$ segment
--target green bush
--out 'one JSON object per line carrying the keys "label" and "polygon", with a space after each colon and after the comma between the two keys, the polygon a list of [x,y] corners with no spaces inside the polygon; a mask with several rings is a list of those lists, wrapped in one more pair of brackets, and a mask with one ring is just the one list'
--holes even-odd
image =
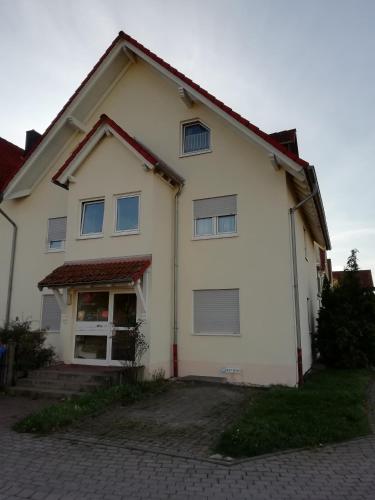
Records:
{"label": "green bush", "polygon": [[48,365],[54,360],[54,351],[52,347],[46,347],[44,343],[45,341],[45,332],[38,330],[31,330],[31,324],[27,321],[15,321],[10,323],[7,327],[0,328],[0,343],[7,344],[14,341],[16,347],[15,356],[15,368],[16,372],[21,372],[26,373],[30,370],[37,369]]}
{"label": "green bush", "polygon": [[318,329],[315,344],[323,363],[330,367],[345,368],[361,368],[375,365],[375,296],[372,289],[365,289],[361,286],[358,275],[357,250],[353,250],[348,260],[343,279],[337,286],[331,287],[326,279],[322,295],[322,306],[319,313],[318,322]]}

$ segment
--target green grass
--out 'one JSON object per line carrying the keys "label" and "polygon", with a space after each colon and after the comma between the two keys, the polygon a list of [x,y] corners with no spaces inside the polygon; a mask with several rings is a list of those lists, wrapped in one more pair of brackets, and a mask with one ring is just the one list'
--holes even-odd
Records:
{"label": "green grass", "polygon": [[256,391],[254,396],[249,400],[242,415],[235,424],[221,435],[216,451],[232,456],[255,456],[260,454],[295,448],[318,446],[322,444],[341,441],[371,433],[366,408],[367,388],[372,374],[365,370],[323,370],[308,377],[303,388],[298,389],[276,386],[269,389]]}
{"label": "green grass", "polygon": [[103,412],[111,405],[118,402],[126,404],[142,399],[148,395],[163,391],[167,388],[167,383],[162,381],[150,381],[132,385],[128,384],[118,385],[105,389],[100,389],[94,392],[85,394],[77,399],[69,399],[49,406],[22,419],[14,424],[13,429],[18,432],[38,433],[43,434],[55,431],[75,423],[86,417],[98,415]]}

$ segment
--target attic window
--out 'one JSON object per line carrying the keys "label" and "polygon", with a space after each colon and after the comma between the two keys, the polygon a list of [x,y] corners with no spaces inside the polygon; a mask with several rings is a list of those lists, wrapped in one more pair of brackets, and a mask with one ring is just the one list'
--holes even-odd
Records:
{"label": "attic window", "polygon": [[182,154],[185,155],[196,154],[210,151],[210,129],[199,121],[194,121],[192,122],[184,123],[182,126]]}

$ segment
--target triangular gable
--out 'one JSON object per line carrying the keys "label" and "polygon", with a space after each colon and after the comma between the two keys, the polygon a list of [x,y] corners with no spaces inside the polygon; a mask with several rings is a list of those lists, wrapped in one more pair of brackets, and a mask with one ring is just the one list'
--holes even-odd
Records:
{"label": "triangular gable", "polygon": [[159,174],[173,186],[184,184],[184,179],[171,168],[164,163],[160,159],[127,133],[124,129],[111,119],[107,115],[103,114],[91,130],[72,152],[69,157],[52,178],[52,182],[64,188],[68,189],[69,185],[69,180],[92,150],[104,136],[109,134],[114,136],[136,155],[147,167],[155,173]]}

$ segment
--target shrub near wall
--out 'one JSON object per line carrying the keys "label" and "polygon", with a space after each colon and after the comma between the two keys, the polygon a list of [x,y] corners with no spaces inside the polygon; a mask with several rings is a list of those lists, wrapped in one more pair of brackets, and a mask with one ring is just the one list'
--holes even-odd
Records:
{"label": "shrub near wall", "polygon": [[21,374],[27,374],[28,371],[47,366],[53,361],[55,355],[53,348],[45,346],[45,332],[37,330],[31,330],[30,322],[13,321],[6,327],[0,328],[0,343],[7,345],[10,342],[14,342],[16,347],[15,356],[15,371]]}
{"label": "shrub near wall", "polygon": [[322,362],[328,366],[340,368],[361,368],[375,365],[375,297],[373,289],[362,287],[358,275],[357,250],[352,250],[346,266],[343,279],[337,286],[331,287],[327,280],[324,285],[322,297],[322,305],[318,319],[318,329],[316,343]]}

